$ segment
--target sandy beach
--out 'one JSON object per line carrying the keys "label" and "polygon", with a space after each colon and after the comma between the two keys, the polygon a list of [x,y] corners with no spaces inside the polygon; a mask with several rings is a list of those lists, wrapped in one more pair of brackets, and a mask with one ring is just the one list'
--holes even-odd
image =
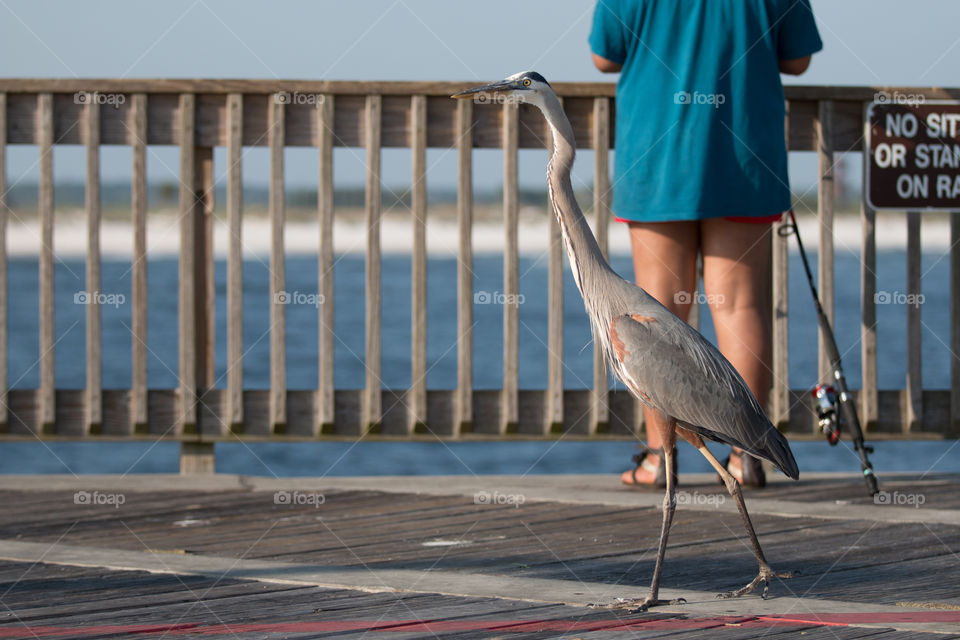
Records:
{"label": "sandy beach", "polygon": [[[54,234],[55,254],[62,257],[85,256],[87,241],[86,221],[82,209],[57,210]],[[440,205],[428,211],[427,240],[428,253],[435,255],[456,255],[459,235],[454,206]],[[176,210],[157,210],[148,215],[147,235],[148,253],[153,256],[175,255],[179,248],[179,224]],[[500,253],[505,242],[500,208],[494,206],[475,206],[472,247],[476,253]],[[366,246],[366,224],[362,209],[342,208],[335,213],[334,244],[336,253],[364,253]],[[301,210],[288,214],[284,236],[286,252],[291,255],[316,253],[319,241],[319,226],[310,211]],[[408,253],[412,248],[413,234],[410,213],[405,208],[384,211],[381,223],[381,245],[384,253]],[[519,246],[522,254],[541,254],[548,246],[547,210],[539,207],[523,207],[519,217]],[[41,244],[40,224],[35,216],[18,217],[14,214],[8,219],[7,250],[10,256],[38,255]],[[104,258],[123,258],[132,255],[133,228],[128,220],[112,216],[105,216],[101,229],[101,245]],[[267,255],[270,247],[270,222],[262,210],[254,210],[245,214],[242,239],[244,255]],[[881,250],[905,249],[906,244],[906,216],[900,212],[877,213],[877,248]],[[922,245],[925,251],[944,251],[950,247],[949,217],[943,214],[923,214]],[[861,240],[860,217],[855,214],[837,215],[834,228],[836,250],[859,251]],[[799,216],[800,231],[805,245],[815,249],[819,240],[819,223],[813,215]],[[615,253],[629,253],[629,242],[622,223],[611,222],[609,232],[610,250]],[[214,252],[219,257],[224,257],[228,249],[228,226],[218,211],[214,227]]]}

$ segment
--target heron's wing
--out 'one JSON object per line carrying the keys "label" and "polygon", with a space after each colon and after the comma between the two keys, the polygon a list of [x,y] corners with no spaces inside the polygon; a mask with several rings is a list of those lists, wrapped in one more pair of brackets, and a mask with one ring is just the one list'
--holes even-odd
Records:
{"label": "heron's wing", "polygon": [[768,459],[793,479],[798,475],[797,465],[785,439],[769,421],[764,411],[739,374],[720,352],[700,334],[675,317],[668,318],[659,314],[655,317],[622,315],[614,319],[611,329],[617,360],[616,366],[627,384],[647,403],[707,438],[737,446],[758,457]]}

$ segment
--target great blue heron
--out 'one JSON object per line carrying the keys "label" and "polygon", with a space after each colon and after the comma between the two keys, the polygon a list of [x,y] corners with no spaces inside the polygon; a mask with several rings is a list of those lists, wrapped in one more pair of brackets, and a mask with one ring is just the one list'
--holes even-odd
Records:
{"label": "great blue heron", "polygon": [[[762,583],[765,598],[771,577],[789,578],[793,574],[773,572],[765,558],[748,515],[738,482],[705,446],[704,438],[736,446],[757,457],[768,460],[791,478],[798,479],[799,471],[787,441],[768,420],[761,406],[734,367],[711,343],[638,286],[619,277],[606,262],[577,203],[569,178],[575,155],[574,133],[555,92],[540,74],[528,70],[503,80],[457,93],[451,97],[463,99],[492,94],[535,105],[542,111],[552,132],[553,150],[547,170],[548,197],[561,229],[572,272],[590,318],[595,344],[600,345],[615,374],[640,401],[664,416],[663,450],[667,470],[672,468],[672,458],[677,436],[695,446],[719,473],[741,514],[759,565],[759,575],[742,589],[719,595],[732,598],[754,591]],[[658,599],[660,579],[669,532],[675,508],[675,482],[672,473],[667,473],[667,487],[663,505],[663,520],[654,572],[648,597],[635,603],[639,610],[671,602]]]}

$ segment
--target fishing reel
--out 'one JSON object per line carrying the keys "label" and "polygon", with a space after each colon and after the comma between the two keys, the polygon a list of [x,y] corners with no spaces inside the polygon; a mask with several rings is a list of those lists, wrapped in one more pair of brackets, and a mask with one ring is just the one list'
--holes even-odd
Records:
{"label": "fishing reel", "polygon": [[815,402],[815,409],[817,414],[819,426],[831,446],[835,446],[840,441],[840,421],[838,397],[833,386],[818,384],[812,392]]}

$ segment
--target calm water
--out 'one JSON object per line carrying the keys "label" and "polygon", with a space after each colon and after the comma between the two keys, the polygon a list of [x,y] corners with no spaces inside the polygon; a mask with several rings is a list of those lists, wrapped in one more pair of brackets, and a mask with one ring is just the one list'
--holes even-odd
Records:
{"label": "calm water", "polygon": [[[624,443],[345,444],[296,444],[222,445],[218,452],[219,470],[226,472],[286,475],[428,473],[612,472],[622,468],[633,447]],[[157,445],[145,456],[146,445],[131,443],[105,447],[78,443],[2,445],[0,472],[127,471],[175,471],[177,446]],[[315,388],[317,380],[316,258],[293,255],[286,260],[287,286],[292,302],[287,308],[288,386],[292,389]],[[13,388],[38,387],[38,271],[36,259],[13,259],[9,266],[9,379]],[[362,256],[339,256],[335,280],[335,378],[339,389],[363,386],[364,264]],[[148,271],[148,377],[151,388],[175,387],[177,366],[177,259],[151,259]],[[428,387],[451,388],[456,381],[456,259],[432,255],[428,265]],[[502,257],[478,254],[474,264],[474,290],[479,294],[474,309],[474,378],[477,388],[499,388],[502,381],[502,306],[496,303],[502,284]],[[403,388],[410,384],[410,257],[389,255],[383,259],[383,374],[385,387]],[[56,380],[60,388],[83,388],[85,375],[84,308],[74,297],[85,288],[83,259],[69,259],[56,264]],[[543,388],[547,385],[546,259],[531,256],[520,259],[520,387]],[[103,387],[129,388],[131,341],[130,269],[128,261],[105,261],[101,293],[117,304],[103,307]],[[924,255],[923,350],[925,388],[949,387],[949,262],[946,255]],[[247,388],[267,388],[269,379],[269,285],[267,260],[249,259],[244,264],[244,377]],[[791,387],[800,388],[816,385],[816,317],[797,254],[791,255],[790,362]],[[839,249],[836,258],[836,332],[850,386],[860,387],[859,308],[859,255]],[[569,271],[565,271],[564,332],[565,386],[584,389],[592,384],[592,352],[586,315]],[[904,304],[878,305],[879,384],[882,389],[905,387],[906,350]],[[945,450],[943,443],[879,444],[875,466],[889,470],[926,470]],[[799,443],[795,446],[802,470],[856,469],[851,453],[819,443]],[[890,251],[878,255],[878,289],[895,302],[905,291],[905,252]],[[226,262],[216,262],[216,374],[218,387],[225,386]],[[627,254],[613,257],[613,267],[629,278],[632,267]],[[949,454],[937,463],[936,470],[960,470]],[[691,454],[682,464],[685,471],[701,470]],[[714,334],[706,311],[701,325],[708,338]],[[898,454],[886,460],[884,450],[896,446]]]}

